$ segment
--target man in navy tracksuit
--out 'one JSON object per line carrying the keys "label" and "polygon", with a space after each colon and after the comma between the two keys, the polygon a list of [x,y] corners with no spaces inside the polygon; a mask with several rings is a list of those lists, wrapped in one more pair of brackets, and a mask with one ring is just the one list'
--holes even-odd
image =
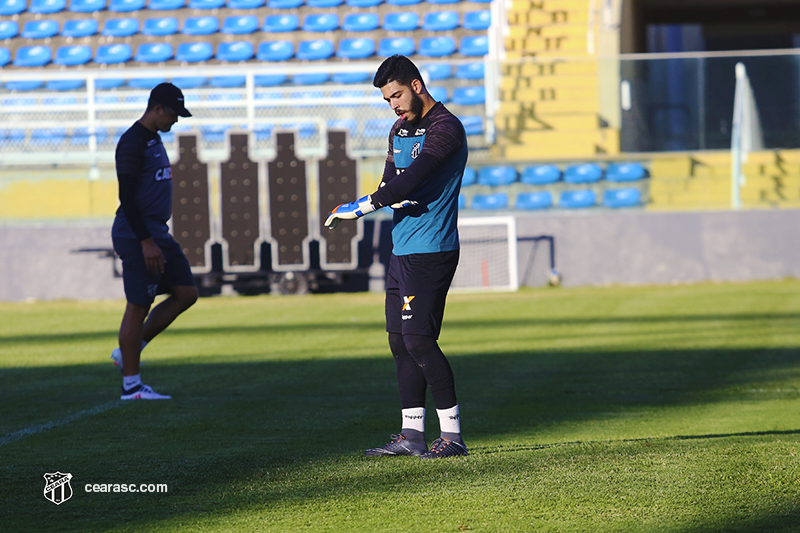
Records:
{"label": "man in navy tracksuit", "polygon": [[[324,224],[333,230],[342,220],[355,219],[384,206],[394,208],[392,233],[393,250],[387,275],[385,311],[390,348],[396,363],[397,378],[402,404],[402,429],[387,445],[365,451],[368,456],[410,455],[431,458],[468,455],[462,437],[452,369],[438,344],[446,297],[457,266],[460,247],[457,228],[458,198],[468,153],[465,131],[459,119],[431,97],[416,66],[405,56],[391,56],[379,67],[373,82],[399,118],[390,130],[388,152],[382,181],[377,191],[354,202],[337,206]],[[441,433],[428,450],[424,434],[426,388],[431,390],[437,410]]]}
{"label": "man in navy tracksuit", "polygon": [[[176,317],[195,303],[198,294],[190,266],[181,248],[169,233],[167,223],[172,213],[172,184],[170,163],[158,132],[168,132],[179,118],[192,116],[185,107],[183,95],[179,88],[169,83],[163,83],[152,89],[145,114],[121,136],[116,151],[116,167],[119,184],[120,207],[117,211],[112,230],[113,248],[122,260],[124,286],[127,303],[119,333],[119,347],[112,351],[112,361],[123,370],[122,400],[143,399],[171,399],[166,395],[158,394],[149,386],[142,383],[139,373],[141,349],[172,322]],[[168,292],[170,296],[150,311],[156,295]]]}

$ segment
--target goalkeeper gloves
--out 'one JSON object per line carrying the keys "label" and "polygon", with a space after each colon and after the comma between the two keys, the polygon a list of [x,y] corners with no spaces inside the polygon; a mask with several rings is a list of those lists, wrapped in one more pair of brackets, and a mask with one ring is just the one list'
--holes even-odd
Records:
{"label": "goalkeeper gloves", "polygon": [[372,202],[370,194],[359,199],[355,202],[341,204],[332,210],[324,224],[324,226],[334,229],[339,225],[342,220],[354,220],[376,210]]}

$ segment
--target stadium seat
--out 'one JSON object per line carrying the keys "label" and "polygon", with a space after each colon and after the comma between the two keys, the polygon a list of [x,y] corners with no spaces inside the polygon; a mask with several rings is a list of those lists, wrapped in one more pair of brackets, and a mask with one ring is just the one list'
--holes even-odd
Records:
{"label": "stadium seat", "polygon": [[306,0],[306,6],[312,8],[327,8],[338,7],[345,2],[342,0]]}
{"label": "stadium seat", "polygon": [[265,3],[265,0],[227,0],[226,7],[233,9],[257,9],[263,7]]}
{"label": "stadium seat", "polygon": [[420,17],[417,13],[409,12],[392,12],[385,15],[383,20],[382,29],[389,31],[399,31],[403,32],[408,31],[413,31],[419,28],[420,22]]}
{"label": "stadium seat", "polygon": [[423,74],[427,73],[427,80],[431,81],[449,79],[452,74],[452,65],[445,63],[430,63],[422,66]]}
{"label": "stadium seat", "polygon": [[641,163],[631,162],[633,163],[610,164],[606,171],[606,180],[613,182],[628,182],[637,181],[646,178],[648,175],[647,171]]}
{"label": "stadium seat", "polygon": [[334,55],[335,50],[334,43],[328,39],[317,39],[313,40],[302,41],[297,45],[296,55],[297,59],[304,60],[321,60],[328,59]]}
{"label": "stadium seat", "polygon": [[189,0],[189,4],[188,6],[190,9],[205,10],[217,9],[222,8],[225,4],[225,0]]}
{"label": "stadium seat", "polygon": [[423,56],[430,57],[444,57],[452,55],[456,50],[455,40],[449,36],[441,36],[437,37],[425,37],[420,39],[418,47],[418,53]]}
{"label": "stadium seat", "polygon": [[459,117],[465,129],[465,134],[468,136],[479,135],[483,135],[484,131],[484,118],[479,115],[473,115],[469,116],[465,116]]}
{"label": "stadium seat", "polygon": [[346,84],[365,83],[371,81],[372,77],[372,72],[340,72],[332,74],[332,79],[335,83],[342,84]]}
{"label": "stadium seat", "polygon": [[116,18],[106,20],[102,33],[103,36],[116,37],[129,37],[139,32],[139,21],[134,18]]}
{"label": "stadium seat", "polygon": [[439,102],[446,103],[449,101],[449,93],[447,87],[436,86],[434,87],[428,87],[429,94],[434,100]]}
{"label": "stadium seat", "polygon": [[24,12],[27,7],[27,0],[0,0],[0,16],[11,16],[19,14]]}
{"label": "stadium seat", "polygon": [[412,37],[395,37],[393,38],[385,38],[380,40],[377,53],[381,57],[388,57],[397,54],[407,56],[415,55],[416,43]]}
{"label": "stadium seat", "polygon": [[454,4],[459,3],[463,0],[426,0],[427,3],[438,5],[447,4]]}
{"label": "stadium seat", "polygon": [[[89,143],[90,138],[89,129],[85,127],[74,128],[70,136],[70,143],[77,145],[85,145]],[[102,143],[108,138],[108,130],[105,128],[96,128],[94,136],[98,145]]]}
{"label": "stadium seat", "polygon": [[186,0],[149,0],[147,7],[150,10],[156,11],[177,10],[182,8],[186,5]]}
{"label": "stadium seat", "polygon": [[474,168],[470,167],[466,167],[463,174],[462,181],[462,187],[465,187],[473,185],[477,183],[477,173]]}
{"label": "stadium seat", "polygon": [[294,44],[291,41],[283,40],[277,41],[266,41],[259,44],[256,57],[259,61],[271,61],[276,62],[285,61],[292,58],[295,52]]}
{"label": "stadium seat", "polygon": [[[85,86],[85,81],[82,79],[66,79],[64,80],[51,80],[47,82],[46,87],[47,90],[60,91],[72,91],[80,89]],[[91,50],[89,53],[91,54]]]}
{"label": "stadium seat", "polygon": [[376,7],[384,3],[383,0],[345,0],[346,5],[352,7],[365,8]]}
{"label": "stadium seat", "polygon": [[100,64],[121,64],[127,62],[132,58],[133,54],[132,48],[129,44],[120,43],[98,46],[95,52],[94,62]]}
{"label": "stadium seat", "polygon": [[11,39],[15,37],[19,34],[19,26],[18,22],[14,21],[0,21],[0,40]]}
{"label": "stadium seat", "polygon": [[[289,75],[283,74],[267,74],[265,75],[258,75],[254,76],[254,82],[256,86],[261,87],[272,87],[283,84],[287,81]],[[272,94],[271,92],[266,94]]]}
{"label": "stadium seat", "polygon": [[343,130],[347,131],[348,135],[352,137],[356,135],[358,126],[358,121],[354,119],[333,119],[327,122],[327,128],[330,130]]}
{"label": "stadium seat", "polygon": [[231,125],[227,124],[215,124],[211,125],[200,126],[200,132],[204,141],[208,143],[219,143],[224,142],[227,131],[231,129]]}
{"label": "stadium seat", "polygon": [[478,184],[494,187],[495,186],[505,186],[514,183],[518,180],[518,174],[517,170],[514,166],[506,165],[502,165],[498,166],[488,166],[480,169],[478,175]]}
{"label": "stadium seat", "polygon": [[214,53],[212,44],[209,42],[195,42],[193,43],[180,43],[177,48],[175,56],[175,59],[182,62],[191,63],[197,63],[207,61],[213,57]]}
{"label": "stadium seat", "polygon": [[380,119],[370,119],[365,121],[363,134],[367,137],[378,138],[384,138],[388,139],[390,129],[397,120],[394,118],[382,118]]}
{"label": "stadium seat", "polygon": [[217,88],[229,88],[244,87],[246,83],[246,76],[215,76],[208,79],[208,85]]}
{"label": "stadium seat", "polygon": [[254,127],[255,136],[257,141],[264,141],[268,140],[272,137],[272,133],[275,128],[275,124],[265,123],[257,123]]}
{"label": "stadium seat", "polygon": [[10,81],[5,83],[5,88],[10,91],[16,91],[25,92],[35,90],[43,86],[45,81],[39,80],[21,80],[19,81]]}
{"label": "stadium seat", "polygon": [[558,206],[567,209],[576,209],[592,207],[596,205],[596,195],[594,191],[587,189],[585,190],[570,190],[562,191],[559,197]]}
{"label": "stadium seat", "polygon": [[31,20],[25,23],[21,32],[21,37],[29,39],[40,39],[51,38],[59,33],[59,25],[58,21],[50,19],[45,19],[41,20]]}
{"label": "stadium seat", "polygon": [[128,86],[132,88],[150,90],[161,83],[167,81],[163,78],[133,78],[128,81]]}
{"label": "stadium seat", "polygon": [[484,4],[488,4],[492,2],[494,0],[467,0],[468,2]]}
{"label": "stadium seat", "polygon": [[180,33],[187,35],[210,35],[219,31],[220,26],[219,19],[214,16],[199,16],[197,17],[189,17],[184,20],[183,27]]}
{"label": "stadium seat", "polygon": [[479,35],[477,36],[468,36],[462,37],[459,43],[458,51],[461,55],[468,56],[485,56],[488,52],[489,43],[487,35]]}
{"label": "stadium seat", "polygon": [[305,0],[267,0],[267,7],[274,9],[296,9],[302,6]]}
{"label": "stadium seat", "polygon": [[542,185],[556,183],[561,179],[561,171],[556,165],[532,165],[524,168],[520,178],[521,183],[532,185]]}
{"label": "stadium seat", "polygon": [[92,13],[105,10],[106,6],[106,0],[71,0],[69,8],[69,11],[83,13]]}
{"label": "stadium seat", "polygon": [[617,208],[634,207],[641,204],[641,193],[639,189],[631,187],[632,188],[608,189],[603,192],[602,205],[609,208]]}
{"label": "stadium seat", "polygon": [[491,10],[481,10],[479,11],[468,12],[463,15],[462,27],[469,30],[477,30],[481,31],[486,30],[491,26]]}
{"label": "stadium seat", "polygon": [[28,8],[28,12],[36,14],[50,14],[59,13],[66,10],[66,0],[30,0],[30,4]]}
{"label": "stadium seat", "polygon": [[459,65],[456,69],[455,77],[458,79],[469,80],[482,80],[485,76],[485,66],[483,62],[473,62]]}
{"label": "stadium seat", "polygon": [[475,210],[496,210],[508,208],[508,194],[501,192],[488,194],[480,194],[473,196],[471,208]]}
{"label": "stadium seat", "polygon": [[459,16],[457,12],[453,11],[442,11],[438,12],[430,12],[425,14],[422,23],[422,29],[428,31],[451,31],[455,29],[459,26]]}
{"label": "stadium seat", "polygon": [[523,192],[518,194],[515,201],[514,208],[522,210],[533,210],[546,209],[553,206],[553,197],[551,191],[536,191],[534,192]]}
{"label": "stadium seat", "polygon": [[98,32],[99,26],[97,19],[84,19],[74,20],[70,19],[65,21],[61,30],[60,35],[63,37],[68,37],[79,38],[93,36]]}
{"label": "stadium seat", "polygon": [[201,87],[205,85],[207,81],[207,77],[197,76],[192,76],[188,77],[183,77],[173,78],[171,81],[173,84],[182,89],[192,89]]}
{"label": "stadium seat", "polygon": [[568,183],[593,183],[598,182],[602,178],[603,172],[599,165],[592,163],[584,163],[586,164],[569,165],[564,172],[564,181]]}
{"label": "stadium seat", "polygon": [[474,105],[481,105],[485,103],[485,86],[468,86],[466,87],[457,87],[453,90],[452,101],[454,104],[467,106]]}
{"label": "stadium seat", "polygon": [[342,30],[350,32],[364,32],[376,30],[380,27],[380,21],[379,16],[375,13],[352,13],[345,15],[345,16],[342,22]]}
{"label": "stadium seat", "polygon": [[229,16],[224,19],[220,32],[226,34],[234,34],[238,35],[245,34],[250,34],[259,30],[259,18],[253,15],[245,15],[243,16]]}
{"label": "stadium seat", "polygon": [[109,0],[108,10],[114,12],[137,12],[145,9],[146,5],[146,0]]}
{"label": "stadium seat", "polygon": [[134,60],[144,63],[159,63],[167,61],[173,57],[174,51],[172,45],[167,43],[143,43],[138,46]]}
{"label": "stadium seat", "polygon": [[414,5],[418,4],[422,2],[422,0],[386,0],[386,3],[390,5],[401,6],[407,6]]}
{"label": "stadium seat", "polygon": [[314,32],[327,32],[336,30],[339,26],[339,17],[334,13],[325,13],[321,14],[310,14],[306,16],[303,22],[302,29],[303,31]]}
{"label": "stadium seat", "polygon": [[36,46],[24,46],[17,49],[15,58],[13,64],[20,67],[39,67],[44,66],[50,63],[52,59],[52,51],[49,46],[34,45]]}
{"label": "stadium seat", "polygon": [[73,106],[79,103],[78,99],[74,96],[70,95],[58,95],[54,96],[48,96],[43,99],[42,104],[44,106]]}
{"label": "stadium seat", "polygon": [[314,72],[310,73],[299,73],[291,76],[292,83],[296,85],[318,85],[326,83],[330,79],[330,74],[323,72]]}
{"label": "stadium seat", "polygon": [[178,32],[179,24],[178,19],[174,17],[165,17],[161,18],[155,18],[145,19],[141,31],[143,35],[160,36],[166,36],[175,34]]}
{"label": "stadium seat", "polygon": [[290,32],[297,30],[299,26],[299,17],[295,14],[287,14],[283,15],[269,15],[265,17],[264,24],[262,27],[263,32],[279,33]]}
{"label": "stadium seat", "polygon": [[8,47],[0,47],[0,67],[4,67],[11,62],[11,53]]}
{"label": "stadium seat", "polygon": [[[123,86],[125,82],[125,79],[119,78],[100,78],[95,81],[95,85],[96,89],[107,90],[117,88]],[[116,103],[116,97],[115,100]]]}
{"label": "stadium seat", "polygon": [[253,58],[255,53],[254,45],[248,41],[237,41],[235,42],[220,42],[217,48],[216,59],[228,62],[238,62],[247,61]]}
{"label": "stadium seat", "polygon": [[343,59],[364,59],[374,56],[376,52],[376,42],[371,38],[360,37],[358,38],[346,38],[339,41],[338,47],[335,56]]}
{"label": "stadium seat", "polygon": [[55,64],[66,66],[74,66],[88,64],[92,59],[92,50],[90,46],[86,45],[67,45],[59,47],[56,51],[54,59]]}

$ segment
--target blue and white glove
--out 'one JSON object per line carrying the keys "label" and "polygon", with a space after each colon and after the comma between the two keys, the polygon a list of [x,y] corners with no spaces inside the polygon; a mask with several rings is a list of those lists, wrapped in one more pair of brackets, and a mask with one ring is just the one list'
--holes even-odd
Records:
{"label": "blue and white glove", "polygon": [[354,220],[376,210],[372,202],[370,195],[366,195],[355,202],[341,204],[332,210],[324,224],[327,227],[332,230],[336,228],[342,220]]}

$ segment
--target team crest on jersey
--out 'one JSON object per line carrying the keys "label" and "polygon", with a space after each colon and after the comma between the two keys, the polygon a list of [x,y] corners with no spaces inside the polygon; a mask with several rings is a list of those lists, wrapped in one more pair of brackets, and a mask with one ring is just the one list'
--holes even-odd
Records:
{"label": "team crest on jersey", "polygon": [[45,498],[58,506],[72,497],[73,493],[70,483],[72,477],[72,473],[62,473],[58,471],[54,473],[45,473],[44,476],[46,484],[43,493]]}
{"label": "team crest on jersey", "polygon": [[421,148],[421,143],[417,142],[413,145],[412,149],[411,154],[410,154],[413,159],[415,159],[419,156]]}

